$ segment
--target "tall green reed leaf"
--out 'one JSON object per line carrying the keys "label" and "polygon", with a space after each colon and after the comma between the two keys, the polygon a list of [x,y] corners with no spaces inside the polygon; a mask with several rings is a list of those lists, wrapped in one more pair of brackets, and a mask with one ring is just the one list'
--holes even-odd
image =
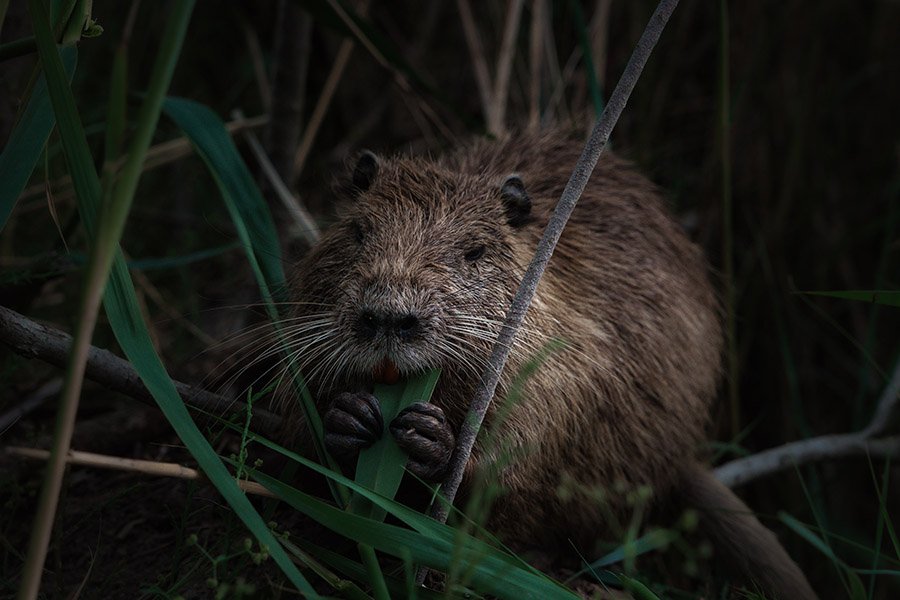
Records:
{"label": "tall green reed leaf", "polygon": [[[46,76],[41,74],[33,88],[24,112],[12,132],[0,156],[0,230],[2,230],[31,175],[56,121],[47,90]],[[74,46],[58,49],[67,82],[71,80],[77,63],[77,50]]]}
{"label": "tall green reed leaf", "polygon": [[[221,119],[205,106],[185,99],[170,97],[164,103],[164,112],[183,131],[207,166],[219,189],[243,245],[261,291],[270,318],[277,329],[280,319],[276,302],[285,298],[286,286],[277,234],[266,204],[247,167],[237,150]],[[324,448],[322,423],[310,394],[298,371],[291,373],[320,457],[326,463],[328,458]]]}
{"label": "tall green reed leaf", "polygon": [[[339,534],[401,559],[408,555],[417,562],[433,568],[447,570],[452,559],[456,532],[453,528],[436,522],[395,502],[383,498],[331,472],[327,476],[343,479],[342,483],[392,514],[416,522],[431,521],[427,533],[387,524],[342,511],[262,473],[251,471],[251,476],[293,507]],[[519,600],[526,598],[577,598],[574,594],[545,576],[522,566],[519,560],[475,538],[467,537],[462,542],[468,546],[467,556],[477,556],[480,560],[473,567],[472,585],[475,589],[504,598]]]}
{"label": "tall green reed leaf", "polygon": [[[104,303],[111,326],[123,350],[140,374],[145,384],[180,437],[210,480],[262,544],[267,546],[272,557],[292,583],[301,591],[315,597],[315,592],[296,568],[192,420],[155,352],[138,306],[133,286],[121,254],[117,249],[118,237],[111,231],[119,221],[123,222],[134,191],[144,154],[149,143],[193,7],[193,2],[176,2],[164,36],[129,158],[118,180],[106,181],[109,198],[116,200],[98,216],[101,205],[101,188],[71,92],[64,78],[41,0],[31,0],[39,49],[47,71],[49,90],[57,117],[67,162],[78,199],[78,210],[93,245],[89,273],[96,273],[98,264],[112,262]],[[88,345],[93,324],[79,319],[80,342]],[[33,597],[27,586],[23,586],[22,597]],[[88,285],[85,293],[96,293],[96,286]],[[83,372],[83,363],[80,369],[70,369],[71,373]],[[98,289],[103,290],[104,272]],[[110,253],[109,257],[97,255],[105,251]]]}

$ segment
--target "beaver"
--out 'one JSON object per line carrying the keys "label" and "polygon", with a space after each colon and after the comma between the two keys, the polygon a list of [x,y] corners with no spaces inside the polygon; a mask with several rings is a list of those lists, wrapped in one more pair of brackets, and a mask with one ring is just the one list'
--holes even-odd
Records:
{"label": "beaver", "polygon": [[[592,548],[609,518],[625,518],[629,509],[625,493],[606,493],[600,502],[595,491],[650,489],[658,503],[684,501],[702,510],[712,540],[730,552],[739,569],[781,598],[815,598],[807,582],[772,534],[697,459],[721,376],[722,330],[719,307],[702,252],[668,214],[659,190],[630,164],[608,152],[602,155],[541,281],[484,422],[496,444],[477,443],[465,471],[463,494],[481,467],[495,465],[504,496],[492,509],[487,527],[512,547]],[[437,158],[398,156],[383,159],[364,151],[354,163],[342,191],[348,198],[343,215],[293,268],[291,291],[294,309],[288,335],[298,349],[298,363],[324,417],[325,443],[329,453],[347,464],[388,430],[409,454],[408,470],[422,479],[438,483],[445,476],[460,427],[510,303],[583,146],[573,135],[551,132],[477,141]],[[373,379],[414,373],[435,367],[442,371],[430,404],[414,403],[385,427],[377,399],[369,393]],[[517,387],[516,402],[508,402],[515,376],[539,350],[555,339],[565,342]]]}

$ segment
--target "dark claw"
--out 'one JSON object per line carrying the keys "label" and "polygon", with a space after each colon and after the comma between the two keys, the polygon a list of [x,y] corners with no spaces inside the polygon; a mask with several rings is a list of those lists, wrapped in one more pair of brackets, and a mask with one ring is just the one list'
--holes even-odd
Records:
{"label": "dark claw", "polygon": [[390,424],[389,429],[400,447],[409,454],[407,469],[416,476],[429,482],[441,482],[446,475],[455,445],[455,436],[442,410],[435,405],[418,402],[411,405],[402,411]]}
{"label": "dark claw", "polygon": [[326,448],[333,456],[347,460],[355,458],[361,450],[369,447],[383,435],[383,420],[379,403],[373,395],[364,392],[342,393],[335,398],[331,407],[324,415],[325,442]]}

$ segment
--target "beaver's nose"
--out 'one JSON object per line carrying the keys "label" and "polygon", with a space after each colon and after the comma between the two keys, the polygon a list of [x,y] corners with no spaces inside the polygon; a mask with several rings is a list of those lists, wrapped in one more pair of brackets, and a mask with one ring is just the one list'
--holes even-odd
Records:
{"label": "beaver's nose", "polygon": [[414,338],[420,332],[420,320],[414,313],[400,313],[363,309],[360,313],[357,320],[357,331],[360,338],[364,340],[370,340],[380,333],[387,335],[394,335],[404,341]]}

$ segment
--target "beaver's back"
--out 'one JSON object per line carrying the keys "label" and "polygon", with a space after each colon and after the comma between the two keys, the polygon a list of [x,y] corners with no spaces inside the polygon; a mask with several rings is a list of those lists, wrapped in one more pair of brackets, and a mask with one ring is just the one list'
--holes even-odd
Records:
{"label": "beaver's back", "polygon": [[[556,336],[573,346],[554,355],[526,384],[525,398],[508,419],[508,436],[530,456],[504,472],[504,482],[511,490],[505,505],[496,518],[500,530],[541,532],[564,538],[586,533],[595,539],[602,511],[584,507],[585,494],[576,511],[560,506],[553,496],[562,481],[575,480],[574,487],[631,488],[645,483],[663,496],[675,482],[679,465],[691,459],[702,439],[718,381],[722,338],[716,300],[702,254],[667,213],[657,189],[626,162],[604,152],[556,248],[528,315],[524,336],[534,346]],[[520,136],[499,142],[481,142],[444,160],[445,167],[496,180],[514,172],[521,175],[532,201],[535,220],[523,230],[517,253],[524,269],[578,159],[583,144],[560,135]],[[509,365],[503,390],[522,363],[520,358]],[[613,510],[621,515],[627,510],[622,499],[609,499]]]}

